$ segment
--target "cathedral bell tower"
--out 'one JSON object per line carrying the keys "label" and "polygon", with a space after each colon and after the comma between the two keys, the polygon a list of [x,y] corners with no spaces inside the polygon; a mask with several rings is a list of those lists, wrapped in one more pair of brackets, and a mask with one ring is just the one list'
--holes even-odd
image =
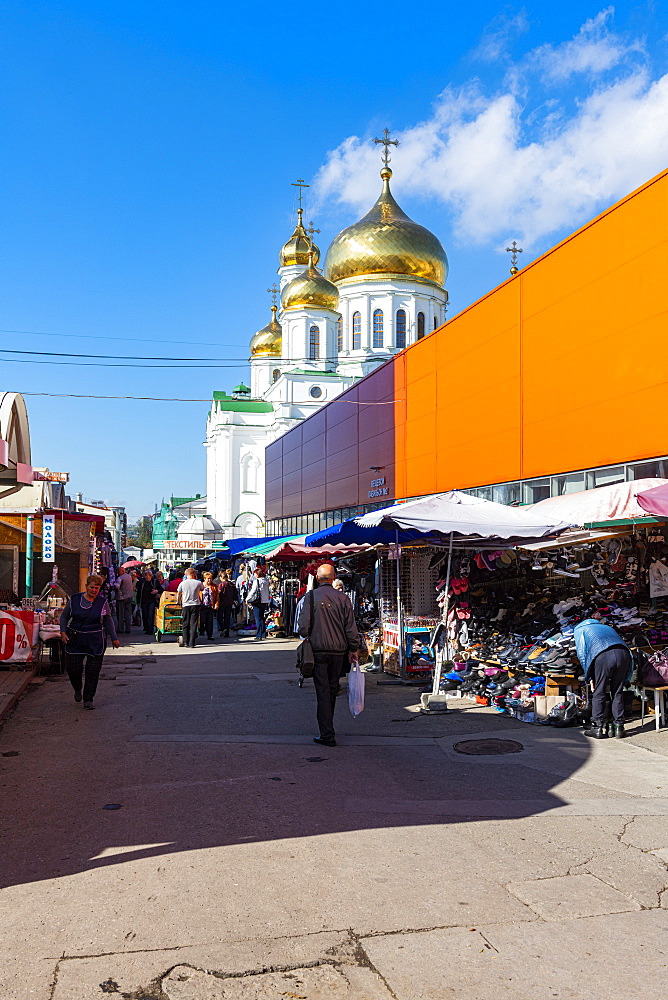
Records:
{"label": "cathedral bell tower", "polygon": [[284,286],[281,297],[281,315],[284,332],[282,353],[295,364],[300,365],[309,364],[320,370],[327,370],[335,367],[337,355],[337,336],[339,291],[317,268],[315,247],[309,251],[307,268],[300,273]]}

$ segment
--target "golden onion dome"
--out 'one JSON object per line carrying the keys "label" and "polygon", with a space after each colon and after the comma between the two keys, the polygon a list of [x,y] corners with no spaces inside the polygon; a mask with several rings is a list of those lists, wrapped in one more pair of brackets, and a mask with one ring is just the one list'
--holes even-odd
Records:
{"label": "golden onion dome", "polygon": [[272,317],[269,323],[255,334],[250,343],[250,352],[252,357],[281,357],[282,353],[282,329],[276,318],[277,310],[277,305],[271,305]]}
{"label": "golden onion dome", "polygon": [[301,308],[322,308],[334,311],[338,309],[339,292],[336,286],[321,274],[314,264],[314,254],[311,253],[308,268],[288,283],[283,290],[281,300],[282,310]]}
{"label": "golden onion dome", "polygon": [[393,171],[386,165],[381,171],[384,186],[378,201],[361,220],[345,229],[333,241],[326,255],[325,273],[330,280],[336,282],[359,276],[380,274],[407,275],[444,287],[448,272],[446,252],[437,237],[424,227],[414,222],[401,210],[391,193],[389,183]]}
{"label": "golden onion dome", "polygon": [[313,248],[315,265],[320,260],[320,252],[317,246],[312,241],[303,226],[303,211],[301,206],[298,210],[298,221],[292,236],[283,247],[280,253],[280,266],[305,265],[309,263],[309,250]]}

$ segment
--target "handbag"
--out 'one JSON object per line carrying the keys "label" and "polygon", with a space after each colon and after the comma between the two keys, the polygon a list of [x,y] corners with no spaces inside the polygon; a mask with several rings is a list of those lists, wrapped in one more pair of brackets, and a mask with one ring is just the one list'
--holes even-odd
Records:
{"label": "handbag", "polygon": [[365,636],[360,631],[360,636],[358,658],[358,662],[362,665],[368,663],[372,659]]}
{"label": "handbag", "polygon": [[640,686],[647,687],[660,687],[668,685],[668,657],[664,652],[656,651],[649,657],[643,654],[638,654],[638,682]]}
{"label": "handbag", "polygon": [[297,648],[297,652],[296,667],[304,678],[312,678],[314,669],[314,655],[310,637],[313,628],[314,620],[314,606],[313,589],[308,594],[308,600],[310,600],[310,613],[308,633],[306,638],[304,638]]}

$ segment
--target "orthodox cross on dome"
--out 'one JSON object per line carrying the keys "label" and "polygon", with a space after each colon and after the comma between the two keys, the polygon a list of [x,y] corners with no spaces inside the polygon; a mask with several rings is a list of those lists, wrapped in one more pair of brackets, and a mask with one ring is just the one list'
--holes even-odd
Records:
{"label": "orthodox cross on dome", "polygon": [[313,235],[317,233],[318,235],[321,231],[315,228],[314,227],[313,221],[311,221],[305,231],[309,235],[310,239],[310,243],[313,244]]}
{"label": "orthodox cross on dome", "polygon": [[298,178],[297,182],[292,182],[291,186],[295,186],[299,188],[299,210],[302,211],[303,207],[302,203],[303,197],[303,189],[311,186],[305,183],[303,179]]}
{"label": "orthodox cross on dome", "polygon": [[509,247],[505,248],[505,252],[510,252],[512,256],[511,263],[510,274],[514,276],[519,271],[518,264],[518,254],[523,252],[523,249],[518,247],[517,242],[515,239]]}
{"label": "orthodox cross on dome", "polygon": [[271,287],[266,290],[272,297],[272,306],[276,306],[276,297],[279,292],[279,290],[275,283]]}
{"label": "orthodox cross on dome", "polygon": [[390,130],[386,128],[383,130],[384,138],[374,138],[373,141],[377,144],[381,144],[385,147],[382,156],[383,162],[385,166],[389,165],[391,157],[390,158],[389,147],[393,145],[396,147],[400,144],[398,140],[393,140],[389,138],[390,134]]}

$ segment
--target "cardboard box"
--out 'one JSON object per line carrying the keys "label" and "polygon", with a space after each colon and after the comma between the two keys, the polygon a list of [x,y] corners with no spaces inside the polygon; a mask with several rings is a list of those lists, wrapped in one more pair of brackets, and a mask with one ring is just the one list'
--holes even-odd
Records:
{"label": "cardboard box", "polygon": [[535,709],[536,718],[543,719],[547,718],[551,711],[555,706],[564,702],[565,698],[560,695],[545,695],[534,697]]}

